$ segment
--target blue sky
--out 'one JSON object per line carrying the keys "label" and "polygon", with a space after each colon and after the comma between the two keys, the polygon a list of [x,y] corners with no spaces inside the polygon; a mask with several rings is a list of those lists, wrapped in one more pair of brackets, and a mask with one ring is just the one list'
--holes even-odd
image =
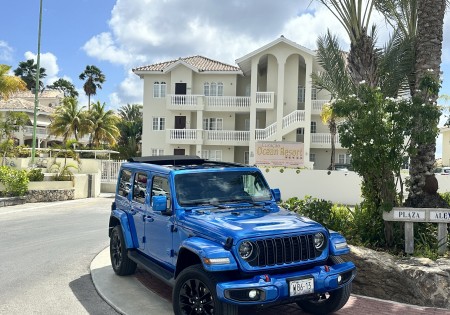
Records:
{"label": "blue sky", "polygon": [[[77,78],[87,65],[97,65],[106,76],[106,81],[93,100],[103,102],[113,109],[129,103],[142,103],[142,82],[131,71],[133,67],[195,55],[201,55],[235,65],[235,60],[282,35],[310,49],[315,49],[317,37],[329,28],[340,38],[342,47],[348,50],[348,39],[343,29],[334,17],[322,6],[314,2],[308,7],[310,1],[274,0],[231,0],[223,1],[199,0],[43,0],[43,11],[41,49],[41,66],[46,68],[48,76],[45,83],[49,84],[59,78],[69,79],[80,91],[80,103],[87,102],[82,89],[83,82]],[[19,62],[36,56],[39,12],[39,0],[1,1],[2,17],[0,21],[0,62],[17,68]],[[440,93],[450,95],[450,64],[450,16],[447,12],[444,27],[444,49],[442,69],[444,73],[444,83]],[[388,37],[388,31],[381,17],[374,13],[373,20],[380,27],[378,34],[380,46]],[[438,157],[441,144],[438,139]]]}

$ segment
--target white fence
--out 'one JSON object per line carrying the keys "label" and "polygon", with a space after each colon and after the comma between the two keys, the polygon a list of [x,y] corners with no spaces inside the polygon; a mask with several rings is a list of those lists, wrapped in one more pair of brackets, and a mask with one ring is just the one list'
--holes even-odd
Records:
{"label": "white fence", "polygon": [[116,183],[117,181],[118,175],[120,168],[121,164],[126,161],[125,160],[119,161],[106,160],[102,160],[101,163],[101,182],[104,183]]}

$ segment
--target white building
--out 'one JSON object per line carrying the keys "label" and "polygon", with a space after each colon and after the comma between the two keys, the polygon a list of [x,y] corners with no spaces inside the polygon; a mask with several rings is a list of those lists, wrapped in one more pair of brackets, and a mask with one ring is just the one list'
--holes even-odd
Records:
{"label": "white building", "polygon": [[[319,69],[314,52],[282,37],[238,59],[237,67],[200,56],[189,57],[136,68],[132,71],[144,80],[143,103],[143,118],[142,155],[182,154],[197,155],[210,159],[255,164],[256,150],[261,143],[303,143],[303,156],[304,166],[317,169],[326,169],[330,163],[331,139],[328,127],[321,122],[320,114],[323,104],[330,100],[330,95],[325,91],[317,91],[311,84],[311,74]],[[340,145],[337,136],[336,151],[336,163],[349,164],[349,157]]]}

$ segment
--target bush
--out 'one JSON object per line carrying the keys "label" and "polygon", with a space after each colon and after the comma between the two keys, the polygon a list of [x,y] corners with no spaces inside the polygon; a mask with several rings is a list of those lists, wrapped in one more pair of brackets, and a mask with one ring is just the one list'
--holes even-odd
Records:
{"label": "bush", "polygon": [[44,174],[42,173],[42,169],[38,168],[32,168],[27,174],[27,178],[28,176],[29,181],[33,182],[37,182],[45,180],[44,179]]}
{"label": "bush", "polygon": [[29,180],[27,176],[27,172],[24,170],[17,170],[7,166],[0,166],[0,182],[5,186],[5,190],[2,192],[2,196],[23,196],[27,193],[28,189],[28,184]]}

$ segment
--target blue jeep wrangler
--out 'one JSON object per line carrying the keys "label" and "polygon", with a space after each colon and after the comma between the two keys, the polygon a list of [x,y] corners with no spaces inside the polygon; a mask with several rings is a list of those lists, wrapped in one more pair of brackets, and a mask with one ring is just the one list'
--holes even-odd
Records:
{"label": "blue jeep wrangler", "polygon": [[259,168],[232,163],[208,161],[195,156],[161,156],[134,158],[122,164],[109,223],[110,249],[111,262],[115,273],[120,276],[133,274],[138,264],[156,276],[173,286],[173,309],[175,314],[202,314],[229,315],[238,314],[238,308],[249,306],[265,307],[278,304],[297,303],[304,311],[315,314],[327,314],[338,310],[344,306],[349,299],[352,281],[355,275],[355,265],[345,261],[339,256],[350,252],[344,237],[307,218],[285,210],[279,207],[280,193],[279,189],[270,189]]}

